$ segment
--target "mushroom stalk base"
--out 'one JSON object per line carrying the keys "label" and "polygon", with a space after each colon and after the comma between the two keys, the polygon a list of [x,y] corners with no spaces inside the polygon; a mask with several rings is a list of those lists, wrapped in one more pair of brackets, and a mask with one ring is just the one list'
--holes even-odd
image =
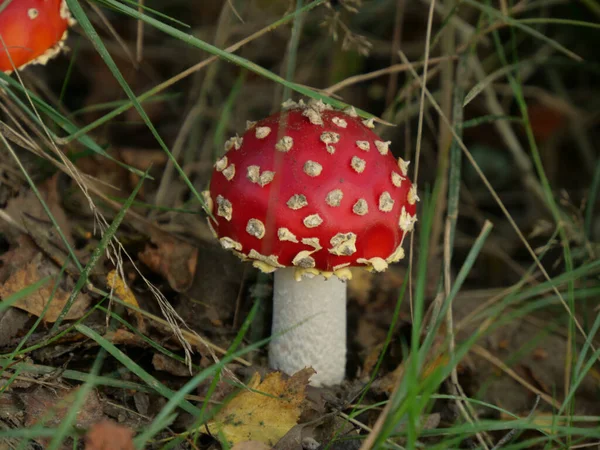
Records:
{"label": "mushroom stalk base", "polygon": [[269,355],[270,366],[291,375],[307,366],[312,366],[317,373],[311,378],[311,385],[315,386],[339,384],[344,379],[346,356],[346,284],[334,276],[326,280],[321,275],[296,281],[294,276],[295,268],[284,268],[276,271],[274,277],[274,300],[272,333],[274,337],[270,344]]}

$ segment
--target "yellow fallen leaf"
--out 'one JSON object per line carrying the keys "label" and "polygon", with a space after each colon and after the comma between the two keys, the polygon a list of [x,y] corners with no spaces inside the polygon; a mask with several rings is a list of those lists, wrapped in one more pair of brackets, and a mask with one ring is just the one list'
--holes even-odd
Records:
{"label": "yellow fallen leaf", "polygon": [[140,308],[137,300],[131,290],[127,287],[122,279],[118,274],[116,270],[111,270],[108,274],[106,278],[109,286],[114,289],[119,298],[126,303],[134,306]]}
{"label": "yellow fallen leaf", "polygon": [[208,431],[214,436],[223,435],[231,445],[247,441],[256,441],[273,446],[297,423],[301,413],[301,405],[305,397],[305,389],[311,376],[316,372],[311,368],[305,368],[284,381],[279,372],[269,373],[261,383],[258,372],[254,375],[248,384],[248,390],[241,391],[224,406],[208,424]]}
{"label": "yellow fallen leaf", "polygon": [[[135,296],[132,291],[125,283],[119,275],[116,270],[111,270],[106,277],[107,283],[114,291],[120,299],[127,304],[134,306],[136,308],[140,309],[139,304]],[[143,317],[140,312],[134,310],[132,311],[136,319],[140,328],[144,324]]]}

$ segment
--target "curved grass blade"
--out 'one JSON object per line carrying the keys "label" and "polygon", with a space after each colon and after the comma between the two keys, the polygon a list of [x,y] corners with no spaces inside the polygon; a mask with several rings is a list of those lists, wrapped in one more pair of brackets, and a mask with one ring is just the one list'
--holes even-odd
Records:
{"label": "curved grass blade", "polygon": [[[115,0],[104,0],[105,2],[121,12],[142,21],[175,38],[187,44],[207,52],[227,61],[235,64],[298,93],[316,100],[321,100],[337,108],[342,109],[350,105],[335,99],[325,96],[307,87],[291,82],[251,61],[221,49],[203,41],[193,36],[141,13],[134,9],[122,4]],[[306,7],[315,7],[325,2],[325,0],[316,0]],[[374,116],[366,112],[355,108],[358,114],[369,118]],[[78,0],[66,0],[70,7],[73,3],[78,3]]]}
{"label": "curved grass blade", "polygon": [[[16,80],[0,71],[0,82],[6,82],[9,86],[26,95],[33,103],[41,115],[45,115],[57,125],[70,135],[77,134],[75,139],[86,148],[112,161],[131,172],[139,176],[143,175],[143,171],[122,162],[116,159],[108,153],[90,137],[82,133],[78,133],[80,129],[68,119],[58,112],[47,103],[29,90],[25,88]],[[32,121],[42,126],[36,114],[10,89],[5,89],[6,94],[19,106],[20,110],[26,113]],[[46,126],[47,131],[55,142],[60,145],[70,142],[56,135]]]}
{"label": "curved grass blade", "polygon": [[[184,182],[193,194],[208,215],[212,217],[212,213],[208,208],[203,198],[198,192],[168,148],[128,84],[102,41],[83,10],[78,0],[66,0],[70,10],[90,39],[96,50],[104,61],[123,90],[129,98],[146,125],[156,140],[176,169]],[[142,17],[148,18],[146,15],[140,14],[135,10],[133,11]]]}
{"label": "curved grass blade", "polygon": [[470,5],[479,10],[488,14],[495,19],[501,22],[504,22],[513,27],[517,28],[534,37],[548,44],[559,52],[576,61],[584,61],[581,57],[555,40],[548,37],[518,20],[505,15],[494,8],[483,4],[475,0],[461,0],[466,4]]}

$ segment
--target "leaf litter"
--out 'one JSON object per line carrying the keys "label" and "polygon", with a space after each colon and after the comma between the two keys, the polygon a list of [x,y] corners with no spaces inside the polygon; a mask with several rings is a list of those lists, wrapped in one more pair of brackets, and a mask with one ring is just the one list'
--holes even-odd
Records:
{"label": "leaf litter", "polygon": [[[189,379],[190,368],[155,348],[183,355],[184,344],[173,338],[174,331],[191,324],[184,337],[197,345],[192,374],[219,360],[209,348],[225,354],[255,297],[251,292],[259,282],[253,272],[221,257],[219,247],[210,247],[203,215],[174,212],[155,214],[161,207],[194,210],[187,200],[188,188],[173,178],[160,202],[154,202],[158,183],[145,183],[138,199],[147,205],[134,205],[111,249],[110,257],[99,261],[93,277],[95,289],[80,292],[61,332],[103,299],[102,289],[111,290],[125,303],[125,310],[113,302],[111,311],[138,331],[144,331],[144,338],[125,325],[107,321],[104,313],[94,312],[85,321],[139,365],[176,390]],[[241,440],[234,445],[234,450],[261,450],[275,446],[279,449],[357,448],[380,412],[377,408],[364,412],[351,423],[337,414],[354,409],[356,382],[361,387],[373,377],[376,381],[362,403],[383,402],[403,378],[413,315],[406,301],[379,372],[374,373],[390,323],[399,287],[409,274],[400,266],[381,275],[361,273],[349,284],[349,322],[348,383],[334,391],[306,388],[304,402],[316,408],[312,411],[304,404],[296,424],[275,444]],[[0,210],[12,220],[13,226],[0,225],[0,301],[48,274],[56,278],[62,266],[67,267],[62,278],[16,303],[14,307],[0,313],[0,346],[11,343],[10,353],[46,306],[46,318],[29,342],[43,347],[24,356],[33,364],[45,359],[56,368],[58,379],[63,368],[86,370],[98,346],[93,342],[78,342],[72,331],[50,345],[43,342],[79,271],[31,190],[18,188],[24,182],[0,147]],[[113,217],[123,199],[140,177],[105,158],[87,156],[79,143],[57,146],[34,133],[23,137],[52,148],[52,166],[70,174],[76,183],[60,184],[66,177],[24,157],[27,168],[65,237],[82,264],[86,263],[101,233],[91,233],[108,225],[97,216]],[[176,156],[196,186],[205,186],[211,158],[191,161],[190,154],[199,149],[207,156],[218,139],[219,128],[240,129],[245,121],[271,109],[273,97],[263,81],[246,76],[240,102],[230,93],[236,72],[219,67],[219,77],[198,77],[191,85],[190,105],[177,99],[143,103],[153,121],[160,124],[160,133],[176,150],[180,141],[188,154]],[[511,339],[496,346],[498,331],[482,345],[513,368],[523,380],[562,399],[565,368],[560,360],[571,354],[561,327],[556,327],[531,355],[524,344],[532,341],[539,330],[555,325],[556,316],[550,313],[536,323],[517,320],[503,328]],[[58,61],[57,72],[36,71],[33,81],[25,71],[24,85],[37,88],[44,98],[56,95],[71,61],[74,70],[61,108],[72,114],[77,106],[85,108],[73,116],[87,124],[103,115],[103,106],[122,99],[123,92],[98,54],[83,45],[73,60]],[[575,146],[568,139],[571,116],[536,108],[536,103],[560,96],[546,88],[540,98],[528,103],[532,131],[541,148],[545,168],[565,167],[564,171],[549,170],[551,186],[575,193],[574,199],[585,205],[590,180],[582,175],[574,179],[570,174],[592,172],[594,157],[582,171],[577,165],[580,150],[585,155],[585,133],[578,133]],[[140,122],[138,113],[133,108],[87,134],[122,162],[144,169],[153,164],[152,175],[159,176],[167,158]],[[165,400],[152,394],[142,398],[136,390],[104,387],[100,389],[115,405],[114,423],[94,424],[87,432],[88,449],[129,447],[134,434],[148,423],[129,420],[134,404],[139,413],[157,414],[151,407]],[[468,395],[526,416],[533,394],[487,362],[467,354],[468,368],[458,372]],[[136,93],[166,74],[177,75],[197,62],[197,55],[151,36],[142,59],[132,71],[127,59],[118,58],[118,64]],[[473,287],[489,289],[484,298],[494,295],[493,289],[516,281],[503,264],[512,261],[510,270],[528,264],[517,251],[519,247],[510,237],[501,235],[504,260],[492,254],[484,255],[470,276]],[[48,383],[59,392],[76,389],[48,379],[23,381],[13,366],[2,370],[2,381],[18,376],[0,396],[0,427],[19,428],[20,395],[34,393],[36,384]],[[356,63],[388,67],[387,41],[371,26],[369,33],[382,38],[369,59],[336,52],[335,72],[303,70],[297,74],[307,86],[323,86],[324,77],[349,80]],[[260,46],[246,46],[245,56],[271,69],[281,70],[281,56],[287,51],[287,35],[277,28],[266,53]],[[538,207],[515,176],[509,187],[500,193],[512,202],[520,226],[526,230]],[[225,20],[228,11],[208,2],[190,2],[189,19],[200,32],[211,36],[220,17]],[[370,83],[343,90],[344,99],[378,111],[386,82],[374,78]],[[244,3],[239,13],[246,24],[280,18],[286,7],[261,1]],[[600,378],[594,366],[578,390],[576,410],[589,414],[599,414],[594,392]],[[243,356],[253,363],[250,369],[245,362],[228,365],[225,385],[267,365],[264,350]],[[424,417],[424,429],[443,427],[455,420],[451,403],[436,401],[432,413]],[[463,192],[470,219],[494,213],[473,184]],[[388,23],[387,9],[364,8],[351,26],[366,29],[370,23]],[[244,344],[268,337],[268,300],[244,340]],[[464,132],[470,142],[496,144],[502,140],[491,126],[478,126]],[[190,131],[182,124],[196,92],[211,93],[198,103],[202,124]],[[455,316],[459,321],[483,302],[469,291],[455,300]],[[137,22],[114,14],[108,17],[129,46]],[[252,391],[244,390],[232,398],[229,412],[240,421],[248,407],[265,399],[233,400]],[[448,364],[445,346],[437,347],[425,362],[426,371],[433,371]],[[402,116],[408,125],[384,131],[397,143],[411,142],[409,118]],[[327,12],[340,21],[360,1],[340,1]],[[111,362],[104,367],[106,374],[138,382],[137,375]],[[459,260],[472,232],[470,224],[460,224],[456,252]],[[222,40],[246,37],[243,25],[223,28],[219,22]],[[160,326],[147,316],[126,313],[131,305],[149,314],[166,314],[170,319]],[[161,438],[170,438],[185,430],[181,421],[163,429]],[[255,388],[262,391],[286,384],[284,379],[276,383],[267,376]],[[2,92],[1,103],[5,111],[25,117]],[[422,32],[402,37],[408,45],[423,46]],[[434,179],[435,169],[432,158],[422,162],[424,173]],[[579,255],[596,246],[592,235],[574,254]],[[428,151],[435,155],[435,136],[423,135]],[[215,449],[216,443],[205,435],[199,447]],[[434,257],[429,270],[437,277],[440,258]],[[472,100],[473,107],[486,111],[479,97]],[[210,392],[204,383],[191,395],[202,394]],[[313,57],[300,47],[300,61]],[[483,409],[482,419],[494,418],[493,412]],[[591,99],[583,85],[577,95]],[[580,206],[575,203],[572,212],[577,222]],[[461,26],[468,25],[463,17],[453,16]],[[586,119],[586,102],[581,102],[582,118]],[[411,13],[422,18],[423,9],[416,8]],[[24,119],[24,129],[38,131]],[[584,119],[582,128],[595,138]],[[427,288],[434,290],[438,284],[434,279]],[[532,99],[539,88],[532,82]],[[553,256],[548,266],[562,261]],[[219,385],[224,397],[231,391]],[[105,285],[107,273],[117,269]],[[278,433],[293,423],[288,419]],[[18,156],[31,155],[19,148]],[[465,330],[458,341],[471,335]],[[124,250],[133,256],[128,262]],[[198,443],[187,441],[190,449]]]}
{"label": "leaf litter", "polygon": [[[74,285],[72,279],[64,276],[58,280],[61,270],[46,255],[38,250],[25,235],[19,238],[20,245],[1,256],[0,260],[3,264],[0,270],[0,298],[6,298],[23,290],[47,277],[57,280],[46,284],[36,291],[25,296],[16,301],[13,306],[29,313],[37,317],[43,316],[43,321],[54,323],[67,303]],[[87,312],[91,303],[91,298],[86,293],[79,293],[66,316],[67,320],[79,319]]]}

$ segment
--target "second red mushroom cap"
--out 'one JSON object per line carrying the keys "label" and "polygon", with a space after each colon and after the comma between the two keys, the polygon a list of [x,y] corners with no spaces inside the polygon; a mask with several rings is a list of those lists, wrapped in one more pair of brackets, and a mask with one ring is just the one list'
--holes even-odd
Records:
{"label": "second red mushroom cap", "polygon": [[0,71],[11,72],[15,66],[19,70],[29,64],[44,64],[63,49],[68,27],[75,23],[64,0],[12,0],[0,11],[0,33],[3,43],[0,47]]}

